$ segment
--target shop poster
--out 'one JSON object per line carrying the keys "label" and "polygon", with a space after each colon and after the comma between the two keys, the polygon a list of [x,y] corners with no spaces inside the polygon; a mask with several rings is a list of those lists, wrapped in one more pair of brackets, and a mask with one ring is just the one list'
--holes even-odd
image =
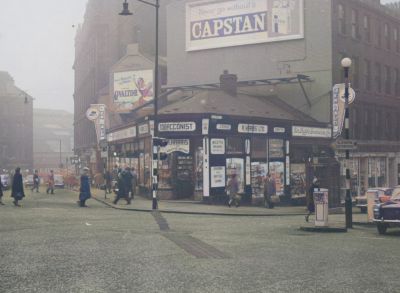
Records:
{"label": "shop poster", "polygon": [[275,182],[276,190],[276,195],[280,195],[279,196],[284,194],[284,163],[282,162],[270,162],[269,165],[269,172],[272,178]]}

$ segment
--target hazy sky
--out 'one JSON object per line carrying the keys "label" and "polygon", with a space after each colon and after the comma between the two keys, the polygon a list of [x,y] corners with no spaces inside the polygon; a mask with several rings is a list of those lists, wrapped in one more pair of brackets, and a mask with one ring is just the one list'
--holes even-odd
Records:
{"label": "hazy sky", "polygon": [[[64,109],[73,112],[73,100],[74,82],[72,66],[74,59],[74,42],[75,30],[72,26],[82,22],[87,0],[0,0],[0,71],[8,71],[14,78],[17,86],[36,98],[34,104],[35,108],[43,108]],[[382,0],[382,3],[394,2],[391,0]]]}
{"label": "hazy sky", "polygon": [[35,98],[34,108],[49,108],[73,111],[73,96],[74,83],[72,66],[74,61],[74,43],[75,29],[71,26],[82,22],[87,0],[0,0],[0,71],[8,71],[13,77],[17,86]]}

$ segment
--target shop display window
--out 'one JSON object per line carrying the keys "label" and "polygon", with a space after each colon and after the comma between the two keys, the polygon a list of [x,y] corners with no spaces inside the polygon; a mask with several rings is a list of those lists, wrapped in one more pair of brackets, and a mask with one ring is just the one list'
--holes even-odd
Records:
{"label": "shop display window", "polygon": [[266,138],[252,137],[251,140],[251,152],[252,158],[262,159],[266,159],[267,157],[267,140]]}
{"label": "shop display window", "polygon": [[226,147],[226,153],[229,154],[243,154],[244,150],[244,140],[240,137],[227,137],[226,142],[227,140]]}
{"label": "shop display window", "polygon": [[195,189],[196,191],[200,191],[203,190],[203,147],[199,147],[196,149],[195,158]]}
{"label": "shop display window", "polygon": [[269,165],[269,173],[271,177],[275,182],[276,190],[276,195],[280,196],[284,194],[284,163],[282,162],[270,162]]}
{"label": "shop display window", "polygon": [[369,158],[368,163],[368,186],[371,187],[385,187],[386,181],[386,158]]}
{"label": "shop display window", "polygon": [[254,197],[263,197],[264,193],[264,180],[266,176],[268,171],[268,167],[267,163],[259,162],[252,162],[251,165],[251,180],[252,192]]}
{"label": "shop display window", "polygon": [[230,158],[226,159],[226,185],[232,174],[236,174],[238,182],[239,182],[239,193],[243,193],[244,191],[245,180],[244,173],[244,160],[240,158]]}
{"label": "shop display window", "polygon": [[271,159],[280,159],[284,157],[284,140],[282,139],[269,139],[269,144],[268,151],[270,160]]}
{"label": "shop display window", "polygon": [[300,164],[291,164],[290,169],[290,173],[291,193],[292,199],[303,198],[305,198],[307,193],[306,174],[306,167],[304,163]]}
{"label": "shop display window", "polygon": [[172,188],[172,168],[173,156],[172,154],[168,154],[167,159],[163,160],[159,162],[159,168],[158,173],[159,171],[159,188],[169,189]]}

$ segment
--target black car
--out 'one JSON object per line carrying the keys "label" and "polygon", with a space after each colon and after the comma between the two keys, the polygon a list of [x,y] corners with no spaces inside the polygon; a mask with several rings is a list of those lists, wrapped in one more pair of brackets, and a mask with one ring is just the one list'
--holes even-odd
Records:
{"label": "black car", "polygon": [[377,225],[377,227],[379,234],[386,234],[387,228],[392,227],[400,227],[400,187],[396,187],[393,191],[392,196],[389,201],[384,203],[375,205],[374,208],[374,221]]}

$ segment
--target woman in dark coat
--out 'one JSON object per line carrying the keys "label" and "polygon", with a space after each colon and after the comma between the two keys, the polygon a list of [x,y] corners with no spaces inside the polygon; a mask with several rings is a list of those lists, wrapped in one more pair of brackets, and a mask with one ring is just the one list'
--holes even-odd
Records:
{"label": "woman in dark coat", "polygon": [[82,207],[87,207],[85,203],[87,199],[89,199],[91,196],[90,186],[90,182],[88,174],[89,169],[86,166],[83,170],[83,174],[81,175],[80,182],[80,187],[79,202],[79,206]]}
{"label": "woman in dark coat", "polygon": [[20,172],[20,168],[18,167],[17,167],[14,174],[12,184],[12,188],[11,197],[15,198],[13,202],[15,206],[20,206],[18,203],[18,201],[22,200],[23,197],[25,197],[24,191],[23,184],[22,176]]}

